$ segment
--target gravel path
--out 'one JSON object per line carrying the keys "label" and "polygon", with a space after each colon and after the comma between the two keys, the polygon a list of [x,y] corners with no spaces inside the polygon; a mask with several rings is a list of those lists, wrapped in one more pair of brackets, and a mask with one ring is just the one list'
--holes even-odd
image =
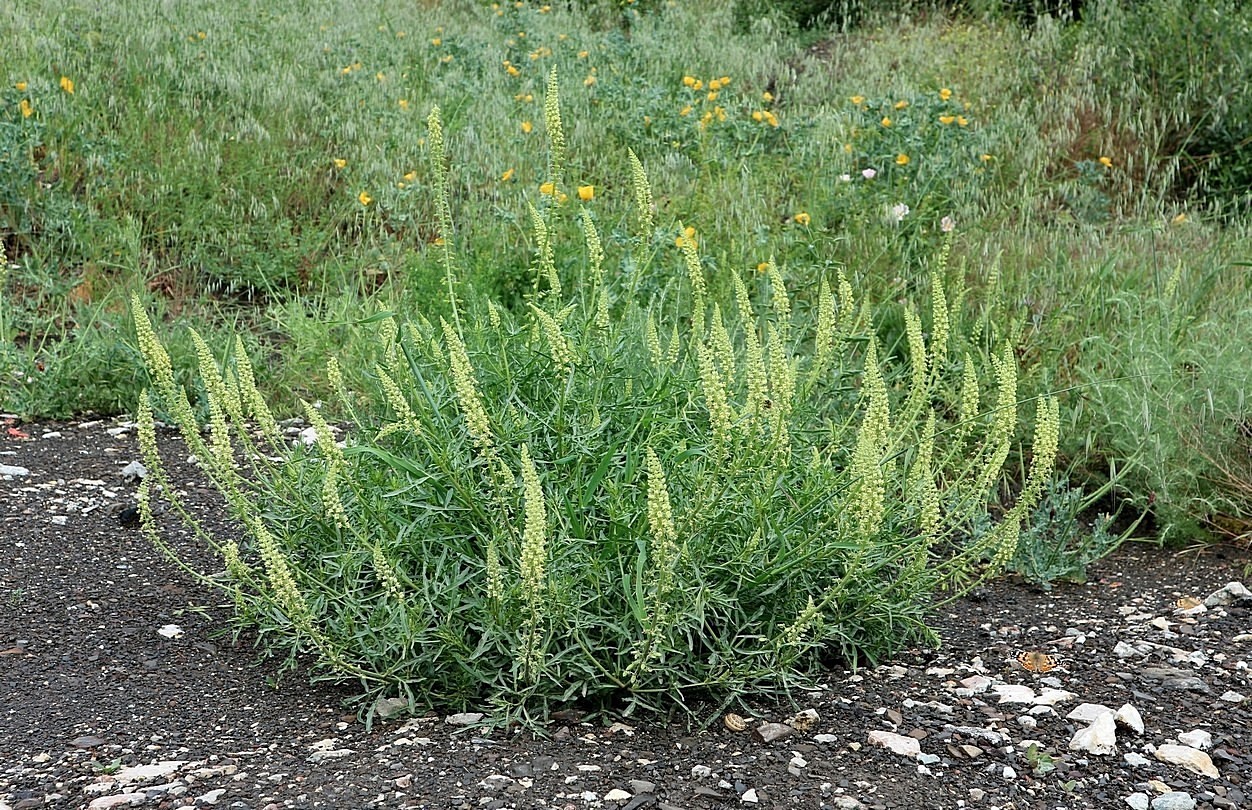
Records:
{"label": "gravel path", "polygon": [[[136,455],[133,433],[121,422],[0,426],[0,809],[214,806],[256,810],[292,807],[581,808],[1127,808],[1247,808],[1252,747],[1252,600],[1226,584],[1246,580],[1247,550],[1215,547],[1178,554],[1135,543],[1096,567],[1089,582],[1044,593],[1004,579],[934,617],[945,643],[857,673],[832,673],[820,691],[796,696],[796,706],[752,705],[738,733],[719,720],[703,732],[638,718],[619,724],[554,721],[547,737],[453,725],[437,716],[376,724],[369,733],[344,706],[351,689],[305,683],[296,671],[279,682],[274,664],[258,664],[251,648],[232,645],[219,602],[165,561],[119,513],[133,503],[134,486],[120,472]],[[1026,671],[1012,659],[1017,648],[1053,655],[1059,666],[1045,674]],[[192,490],[190,499],[208,519],[217,513],[211,493]],[[1212,603],[1183,611],[1174,603],[1189,595]],[[1037,655],[1026,662],[1046,668],[1052,661]]]}

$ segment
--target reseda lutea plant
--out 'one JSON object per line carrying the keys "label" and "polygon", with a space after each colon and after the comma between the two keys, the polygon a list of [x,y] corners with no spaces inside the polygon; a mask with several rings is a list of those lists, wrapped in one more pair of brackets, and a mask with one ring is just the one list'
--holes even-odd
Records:
{"label": "reseda lutea plant", "polygon": [[[934,272],[928,337],[920,313],[907,310],[907,368],[882,362],[869,307],[842,273],[821,285],[814,317],[793,308],[781,266],[750,280],[731,275],[732,300],[714,300],[696,244],[679,226],[679,248],[667,256],[639,248],[656,242],[649,208],[619,256],[608,256],[589,207],[578,212],[584,250],[557,243],[566,213],[552,196],[533,212],[536,282],[526,309],[514,313],[464,289],[454,322],[389,316],[371,320],[377,353],[370,386],[350,391],[333,358],[327,372],[351,424],[341,443],[314,405],[304,409],[318,439],[312,446],[286,446],[239,349],[220,367],[201,340],[199,371],[211,418],[204,437],[138,302],[134,321],[154,388],[139,404],[141,444],[155,484],[193,526],[157,456],[152,402],[169,412],[244,532],[236,539],[200,535],[222,554],[224,571],[203,576],[232,595],[240,626],[255,628],[271,653],[307,654],[318,678],[359,680],[364,708],[377,698],[403,696],[413,705],[497,707],[497,717],[538,716],[572,700],[623,711],[693,709],[696,698],[775,694],[809,682],[827,665],[869,663],[929,634],[923,616],[940,588],[958,592],[1011,559],[1021,523],[1051,473],[1057,439],[1057,403],[1039,399],[1032,466],[1018,501],[992,530],[973,537],[1014,439],[1017,375],[1010,349],[993,359],[987,390],[951,332],[941,264]],[[669,268],[673,283],[654,301],[637,301],[603,263],[631,254]],[[652,199],[642,165],[634,160],[636,200]],[[559,149],[548,181],[560,189]],[[553,81],[548,106],[560,115]],[[448,250],[449,290],[456,261]]]}

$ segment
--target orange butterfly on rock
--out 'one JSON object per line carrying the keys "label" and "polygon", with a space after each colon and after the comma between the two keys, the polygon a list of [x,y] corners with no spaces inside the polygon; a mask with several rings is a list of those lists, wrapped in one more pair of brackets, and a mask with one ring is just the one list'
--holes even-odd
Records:
{"label": "orange butterfly on rock", "polygon": [[1045,673],[1057,668],[1061,661],[1055,656],[1038,651],[1016,651],[1015,660],[1025,670],[1036,673]]}

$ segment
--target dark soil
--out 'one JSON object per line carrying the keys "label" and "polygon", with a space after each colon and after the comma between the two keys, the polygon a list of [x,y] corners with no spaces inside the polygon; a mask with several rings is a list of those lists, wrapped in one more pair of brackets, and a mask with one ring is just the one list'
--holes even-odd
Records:
{"label": "dark soil", "polygon": [[[219,805],[223,807],[638,808],[802,807],[1126,808],[1128,795],[1184,791],[1202,808],[1247,806],[1245,782],[1252,777],[1252,700],[1237,702],[1231,692],[1251,696],[1252,606],[1235,604],[1186,617],[1175,614],[1174,600],[1187,594],[1203,598],[1230,581],[1243,581],[1251,558],[1245,550],[1217,546],[1178,553],[1133,543],[1093,568],[1088,582],[1046,592],[1003,578],[933,617],[944,644],[859,673],[836,672],[795,706],[756,706],[750,728],[763,721],[785,722],[799,709],[817,710],[816,726],[769,743],[716,722],[702,731],[634,717],[625,724],[554,722],[543,739],[528,732],[456,727],[435,716],[365,728],[345,706],[352,688],[306,684],[298,672],[277,681],[275,663],[258,663],[254,649],[232,645],[220,595],[207,591],[159,554],[120,513],[134,502],[134,488],[119,473],[136,455],[133,433],[112,422],[18,426],[29,440],[0,428],[0,464],[29,468],[29,474],[0,482],[0,808]],[[1137,707],[1147,728],[1142,735],[1119,725],[1116,753],[1100,756],[1068,749],[1072,734],[1088,724],[1065,716],[1081,702]],[[962,690],[959,681],[975,675],[1041,690],[1050,684],[1076,696],[1026,719],[1030,705],[1000,703],[995,691]],[[1196,729],[1210,732],[1216,777],[1157,760],[1154,748]],[[867,734],[880,729],[920,739],[922,761],[869,744]],[[1010,664],[1017,647],[1057,654],[1061,667],[1043,676]],[[188,496],[209,525],[224,526],[212,493],[192,489]],[[145,778],[129,766],[166,763]],[[169,624],[183,631],[172,639],[157,632]]]}

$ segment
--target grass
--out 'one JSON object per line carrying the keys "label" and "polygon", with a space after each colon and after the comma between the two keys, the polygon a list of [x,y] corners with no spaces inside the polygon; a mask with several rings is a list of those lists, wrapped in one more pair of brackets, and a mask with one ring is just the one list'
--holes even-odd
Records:
{"label": "grass", "polygon": [[[785,287],[799,324],[817,320],[822,288],[843,271],[859,300],[881,301],[867,325],[888,363],[908,364],[907,303],[925,301],[942,261],[954,332],[975,367],[986,370],[1007,341],[1021,366],[1021,400],[1056,392],[1061,404],[1060,456],[1074,490],[1104,491],[1153,516],[1161,537],[1247,537],[1252,513],[1248,500],[1249,262],[1252,253],[1240,141],[1248,132],[1252,65],[1237,45],[1252,23],[1248,10],[1214,0],[1199,14],[1181,0],[1088,3],[1083,24],[1066,26],[1045,18],[1026,29],[1005,15],[961,16],[940,9],[912,18],[880,18],[846,33],[798,32],[776,17],[745,19],[724,3],[560,4],[273,2],[256,15],[221,7],[71,7],[35,0],[0,20],[8,50],[0,78],[0,227],[7,259],[0,286],[0,409],[32,418],[132,411],[152,379],[144,370],[129,311],[133,295],[149,314],[200,419],[212,415],[188,326],[195,326],[219,362],[248,358],[263,398],[279,417],[302,413],[301,401],[324,401],[329,419],[349,418],[325,365],[334,356],[350,391],[377,386],[375,325],[388,319],[434,324],[456,312],[446,295],[445,246],[455,255],[458,299],[475,312],[488,297],[522,322],[550,280],[529,205],[535,205],[553,246],[550,273],[570,286],[586,270],[580,207],[590,210],[608,256],[603,270],[619,306],[654,314],[661,341],[687,326],[676,281],[686,276],[679,227],[688,228],[706,271],[710,300],[734,301],[734,272],[768,291]],[[565,144],[555,188],[545,91],[553,68],[558,76]],[[632,179],[631,152],[653,181],[653,206],[640,212]],[[440,107],[447,161],[432,161],[426,115]],[[434,188],[446,177],[449,211],[443,217]],[[773,259],[782,285],[763,280]]]}

